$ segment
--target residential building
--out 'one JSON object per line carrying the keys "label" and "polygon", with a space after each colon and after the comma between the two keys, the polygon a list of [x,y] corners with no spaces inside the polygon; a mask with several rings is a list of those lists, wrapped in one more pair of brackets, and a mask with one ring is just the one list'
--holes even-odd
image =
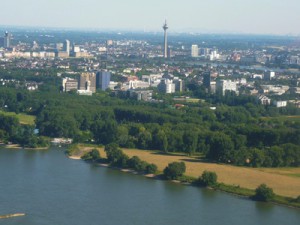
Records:
{"label": "residential building", "polygon": [[287,101],[274,101],[273,104],[275,106],[278,108],[286,107],[287,105]]}
{"label": "residential building", "polygon": [[270,105],[271,103],[271,99],[264,95],[259,95],[258,97],[257,95],[257,100],[260,104],[265,105]]}
{"label": "residential building", "polygon": [[80,75],[79,82],[79,90],[83,90],[90,91],[93,93],[97,92],[96,91],[96,74],[94,73],[88,72],[90,73],[83,73]]}
{"label": "residential building", "polygon": [[225,95],[225,92],[228,91],[232,91],[238,94],[236,82],[235,81],[227,80],[218,80],[216,83],[216,87],[217,91],[219,91],[223,94],[221,95]]}
{"label": "residential building", "polygon": [[66,92],[68,92],[72,90],[77,90],[78,88],[78,81],[76,79],[68,78],[64,78],[62,82],[63,91]]}

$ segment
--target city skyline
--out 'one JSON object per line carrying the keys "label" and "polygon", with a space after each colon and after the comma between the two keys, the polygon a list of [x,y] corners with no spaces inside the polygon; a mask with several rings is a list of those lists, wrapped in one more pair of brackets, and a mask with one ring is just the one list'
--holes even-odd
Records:
{"label": "city skyline", "polygon": [[[0,16],[1,26],[21,26],[62,28],[105,29],[116,29],[140,31],[161,31],[161,22],[167,19],[171,26],[170,32],[189,32],[212,33],[231,33],[254,34],[300,35],[300,30],[297,23],[300,19],[300,15],[298,12],[300,8],[300,2],[296,0],[289,0],[285,1],[275,0],[248,0],[244,1],[234,0],[219,0],[205,1],[187,0],[184,4],[178,0],[161,2],[157,0],[149,2],[133,0],[124,1],[114,0],[109,2],[105,1],[88,0],[84,1],[76,0],[57,1],[59,0],[47,1],[29,0],[25,2],[21,2],[16,0],[6,1],[1,3],[2,12]],[[14,16],[11,15],[12,5],[19,6],[14,8]]]}

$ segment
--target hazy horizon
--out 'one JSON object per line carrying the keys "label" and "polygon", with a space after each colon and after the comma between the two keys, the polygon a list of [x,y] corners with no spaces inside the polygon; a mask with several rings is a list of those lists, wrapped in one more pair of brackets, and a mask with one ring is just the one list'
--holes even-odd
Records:
{"label": "hazy horizon", "polygon": [[289,0],[285,1],[275,0],[247,0],[243,1],[237,0],[213,0],[209,1],[203,0],[187,0],[183,3],[178,0],[166,0],[163,2],[157,0],[147,1],[129,0],[125,1],[113,0],[109,2],[101,0],[66,0],[62,1],[56,0],[29,0],[22,2],[15,0],[1,2],[2,13],[0,15],[1,26],[16,27],[33,27],[58,29],[103,30],[140,31],[153,32],[158,32],[162,31],[162,24],[166,18],[170,27],[169,31],[173,33],[189,32],[202,33],[250,34],[281,35],[300,35],[300,30],[298,24],[300,20],[300,1],[296,0]]}

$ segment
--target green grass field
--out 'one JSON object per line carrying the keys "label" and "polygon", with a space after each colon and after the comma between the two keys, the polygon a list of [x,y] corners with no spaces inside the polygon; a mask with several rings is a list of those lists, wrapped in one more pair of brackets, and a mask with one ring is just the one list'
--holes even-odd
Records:
{"label": "green grass field", "polygon": [[270,121],[278,121],[282,122],[289,121],[296,122],[300,122],[300,116],[296,115],[298,116],[286,116],[270,117],[262,117],[263,120]]}
{"label": "green grass field", "polygon": [[5,112],[0,110],[0,114],[11,116],[14,116],[18,118],[21,124],[30,125],[34,125],[35,123],[35,121],[36,117],[34,116],[23,114],[22,113],[18,114],[17,114],[13,112]]}

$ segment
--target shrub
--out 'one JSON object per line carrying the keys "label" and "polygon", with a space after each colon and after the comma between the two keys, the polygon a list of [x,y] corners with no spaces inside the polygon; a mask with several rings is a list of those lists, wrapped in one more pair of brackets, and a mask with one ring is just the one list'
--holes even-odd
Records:
{"label": "shrub", "polygon": [[294,201],[298,203],[300,203],[300,194]]}
{"label": "shrub", "polygon": [[164,170],[164,175],[166,179],[171,180],[177,179],[179,177],[183,175],[186,170],[186,167],[184,162],[172,162],[174,163],[169,163],[167,167]]}
{"label": "shrub", "polygon": [[113,166],[122,167],[124,168],[128,166],[129,157],[125,154],[123,152],[119,147],[118,149],[118,145],[114,144],[110,144],[106,146],[105,147],[105,151],[107,155],[107,159],[109,163]]}
{"label": "shrub", "polygon": [[157,166],[154,164],[148,164],[146,168],[146,171],[144,171],[148,174],[153,174],[157,172]]}
{"label": "shrub", "polygon": [[142,161],[138,156],[134,156],[128,160],[128,164],[129,168],[132,168],[136,170],[138,166],[141,162]]}
{"label": "shrub", "polygon": [[199,176],[199,180],[198,180],[201,185],[206,186],[213,186],[217,184],[217,174],[214,172],[208,171],[204,171],[201,176],[200,178]]}
{"label": "shrub", "polygon": [[261,184],[257,189],[256,187],[255,194],[253,197],[255,200],[262,201],[269,201],[273,199],[275,195],[272,188],[270,188],[265,184]]}
{"label": "shrub", "polygon": [[81,157],[82,159],[87,161],[91,160],[92,161],[96,161],[100,159],[101,159],[99,151],[97,149],[93,149],[92,151],[86,153]]}

